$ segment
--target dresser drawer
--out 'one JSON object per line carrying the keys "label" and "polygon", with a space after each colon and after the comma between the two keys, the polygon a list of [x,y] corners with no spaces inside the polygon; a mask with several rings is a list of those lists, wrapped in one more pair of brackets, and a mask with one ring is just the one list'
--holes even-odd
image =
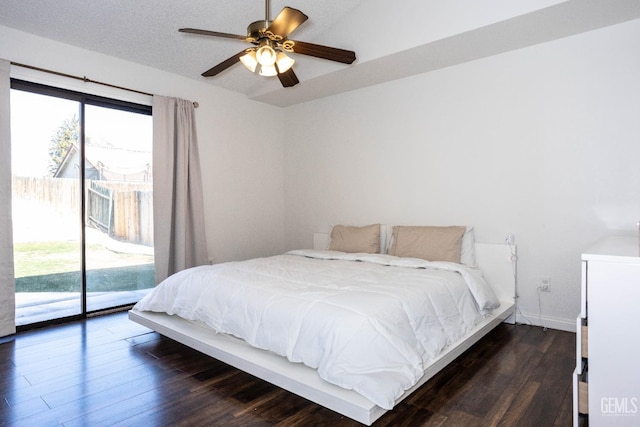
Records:
{"label": "dresser drawer", "polygon": [[583,319],[588,317],[587,294],[588,290],[587,287],[588,261],[582,261],[581,276],[581,310],[580,315]]}
{"label": "dresser drawer", "polygon": [[587,375],[578,371],[578,368],[574,373],[573,383],[574,387],[574,397],[575,401],[574,404],[577,404],[577,410],[578,414],[588,414],[589,410],[588,397],[589,386],[586,380]]}
{"label": "dresser drawer", "polygon": [[576,320],[576,366],[578,367],[578,371],[582,372],[585,366],[588,355],[588,332],[587,319],[578,316]]}
{"label": "dresser drawer", "polygon": [[588,384],[585,382],[579,380],[578,385],[578,412],[582,414],[588,414],[589,410],[588,391]]}
{"label": "dresser drawer", "polygon": [[580,329],[581,337],[581,354],[582,358],[588,358],[588,326],[583,324]]}
{"label": "dresser drawer", "polygon": [[588,407],[588,385],[586,381],[586,374],[582,372],[578,366],[574,371],[573,378],[573,427],[577,427],[588,426],[589,422]]}

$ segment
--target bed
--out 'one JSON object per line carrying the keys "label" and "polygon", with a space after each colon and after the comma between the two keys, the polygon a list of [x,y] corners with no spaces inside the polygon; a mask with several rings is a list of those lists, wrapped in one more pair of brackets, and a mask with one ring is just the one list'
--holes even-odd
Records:
{"label": "bed", "polygon": [[[473,252],[473,265],[405,256],[408,252],[402,248],[394,230],[390,245],[378,234],[375,239],[356,239],[357,243],[341,247],[340,240],[321,233],[314,235],[314,250],[291,251],[281,255],[213,266],[204,266],[178,273],[161,284],[129,312],[130,319],[197,350],[362,423],[369,425],[420,386],[496,326],[511,316],[514,310],[515,281],[514,277],[515,247],[500,244],[465,243]],[[354,242],[347,228],[343,241]],[[415,250],[414,241],[408,247]]]}

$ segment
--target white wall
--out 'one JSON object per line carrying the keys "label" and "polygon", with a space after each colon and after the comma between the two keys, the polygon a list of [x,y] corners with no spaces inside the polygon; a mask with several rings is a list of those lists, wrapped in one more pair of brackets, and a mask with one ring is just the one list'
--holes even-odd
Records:
{"label": "white wall", "polygon": [[288,124],[285,146],[285,247],[310,247],[312,232],[328,230],[331,223],[364,224],[375,222],[395,224],[474,224],[478,241],[502,242],[506,232],[514,232],[519,253],[519,288],[521,309],[534,323],[539,323],[537,287],[540,276],[551,276],[551,294],[540,294],[542,324],[571,330],[579,310],[580,252],[595,240],[607,234],[634,231],[640,216],[640,56],[637,51],[640,38],[639,20],[425,74],[287,108]]}
{"label": "white wall", "polygon": [[[0,26],[0,58],[67,73],[160,95],[178,97],[200,102],[196,118],[203,176],[208,249],[215,262],[234,260],[278,253],[283,251],[283,142],[281,134],[282,114],[277,108],[247,100],[243,96],[215,88],[207,84],[28,34]],[[150,98],[71,80],[68,84],[73,89],[142,102],[150,102]],[[35,74],[18,67],[12,67],[12,77],[24,78]],[[253,117],[261,119],[261,132],[259,137],[249,128]],[[60,79],[46,74],[36,77],[40,82],[54,84]]]}

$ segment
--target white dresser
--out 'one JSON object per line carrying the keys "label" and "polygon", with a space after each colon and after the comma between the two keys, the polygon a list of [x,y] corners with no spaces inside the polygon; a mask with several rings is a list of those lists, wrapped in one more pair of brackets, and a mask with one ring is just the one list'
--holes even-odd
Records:
{"label": "white dresser", "polygon": [[640,246],[638,237],[609,237],[597,243],[582,254],[582,284],[581,313],[577,320],[576,368],[573,381],[574,426],[585,425],[587,420],[589,426],[640,426]]}

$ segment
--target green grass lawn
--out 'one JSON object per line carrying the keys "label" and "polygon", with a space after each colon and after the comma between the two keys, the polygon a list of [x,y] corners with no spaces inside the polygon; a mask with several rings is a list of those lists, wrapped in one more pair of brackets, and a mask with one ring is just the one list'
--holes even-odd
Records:
{"label": "green grass lawn", "polygon": [[[81,287],[80,264],[80,251],[78,242],[30,242],[28,243],[15,243],[14,248],[14,260],[16,283],[16,292],[79,292]],[[152,256],[139,254],[124,254],[111,251],[99,244],[91,244],[86,247],[87,271],[87,292],[136,290],[154,287],[154,265]]]}

